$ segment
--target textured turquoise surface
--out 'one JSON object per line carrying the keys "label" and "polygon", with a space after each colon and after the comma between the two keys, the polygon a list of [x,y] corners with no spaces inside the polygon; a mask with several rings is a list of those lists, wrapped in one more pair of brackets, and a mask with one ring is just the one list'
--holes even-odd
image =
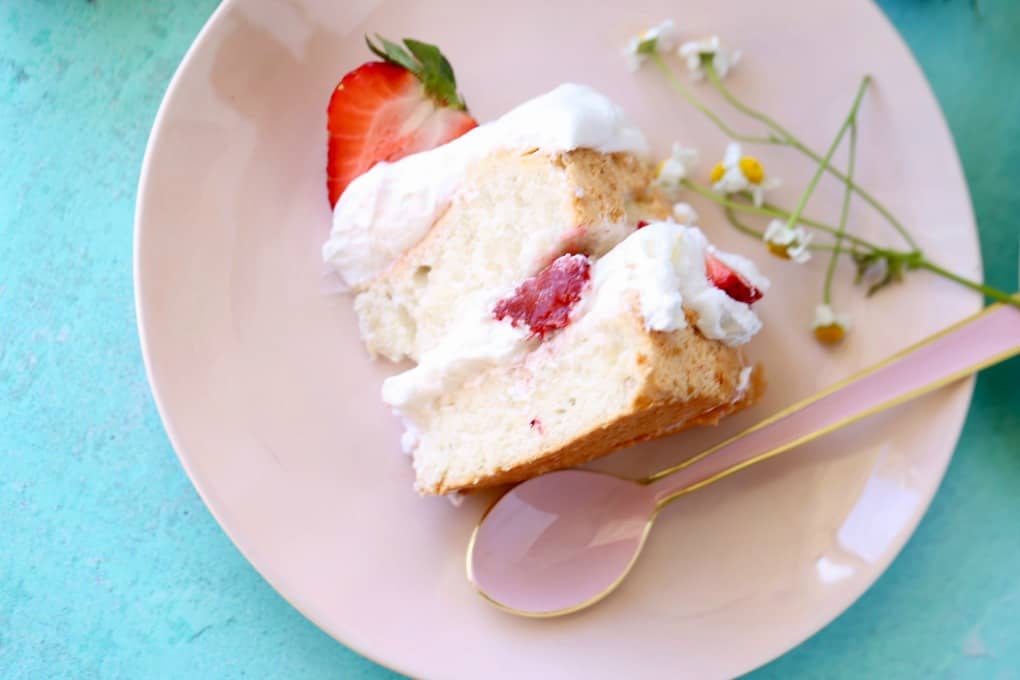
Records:
{"label": "textured turquoise surface", "polygon": [[[215,1],[0,0],[0,554],[0,678],[185,677],[389,678],[395,676],[336,643],[290,608],[250,567],[212,520],[177,463],[149,396],[135,332],[131,282],[131,230],[136,182],[148,131],[174,67],[215,5]],[[1020,678],[1020,360],[982,374],[962,439],[942,489],[915,537],[877,585],[837,621],[797,649],[758,672],[760,677],[877,677]],[[959,146],[977,210],[988,279],[1003,289],[1016,287],[1020,204],[1020,2],[981,0],[978,13],[969,0],[884,0],[881,4],[916,53],[941,101]]]}

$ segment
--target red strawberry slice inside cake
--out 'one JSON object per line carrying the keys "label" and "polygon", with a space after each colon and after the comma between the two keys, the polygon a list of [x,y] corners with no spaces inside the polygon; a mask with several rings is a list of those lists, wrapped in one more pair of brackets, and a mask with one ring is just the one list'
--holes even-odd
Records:
{"label": "red strawberry slice inside cake", "polygon": [[570,312],[579,300],[590,279],[590,261],[585,255],[562,255],[534,276],[524,281],[509,297],[499,301],[492,312],[497,320],[509,318],[514,326],[527,326],[534,336],[541,338],[551,331],[565,327],[569,321]]}

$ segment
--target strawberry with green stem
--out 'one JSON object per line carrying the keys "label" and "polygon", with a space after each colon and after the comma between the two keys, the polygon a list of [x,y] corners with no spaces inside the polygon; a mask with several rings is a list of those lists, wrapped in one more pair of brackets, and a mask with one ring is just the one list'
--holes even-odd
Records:
{"label": "strawberry with green stem", "polygon": [[334,206],[350,182],[380,162],[392,162],[411,154],[431,149],[448,142],[477,126],[457,89],[452,65],[435,45],[404,38],[402,46],[377,35],[378,45],[366,37],[369,49],[383,60],[365,63],[345,75],[332,94],[327,111],[328,146],[327,182],[330,204]]}

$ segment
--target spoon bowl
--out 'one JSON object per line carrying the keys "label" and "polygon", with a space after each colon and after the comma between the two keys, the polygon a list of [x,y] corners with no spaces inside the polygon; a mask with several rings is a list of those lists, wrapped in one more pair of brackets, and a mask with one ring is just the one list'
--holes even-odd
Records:
{"label": "spoon bowl", "polygon": [[657,510],[657,501],[649,486],[610,475],[586,470],[564,470],[547,474],[511,489],[491,507],[472,535],[467,564],[468,578],[481,594],[494,604],[513,613],[535,617],[557,616],[586,607],[609,594],[626,576],[641,550]]}

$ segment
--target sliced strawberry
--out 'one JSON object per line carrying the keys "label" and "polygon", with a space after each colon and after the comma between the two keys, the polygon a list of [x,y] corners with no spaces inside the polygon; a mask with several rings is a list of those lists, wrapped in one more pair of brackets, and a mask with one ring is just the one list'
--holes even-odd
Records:
{"label": "sliced strawberry", "polygon": [[714,286],[722,290],[730,297],[736,301],[751,304],[761,299],[763,293],[717,258],[709,253],[705,253],[706,274]]}
{"label": "sliced strawberry", "polygon": [[645,220],[639,220],[636,225],[636,230],[639,230],[649,225],[650,223],[649,221]]}
{"label": "sliced strawberry", "polygon": [[456,91],[451,68],[436,47],[405,39],[411,54],[398,45],[383,40],[385,52],[369,43],[370,47],[387,61],[365,63],[344,76],[333,93],[327,110],[329,139],[328,143],[327,182],[330,204],[334,205],[350,182],[380,161],[394,161],[411,154],[434,148],[460,136],[478,124],[470,115]]}
{"label": "sliced strawberry", "polygon": [[526,280],[516,288],[512,295],[498,302],[492,312],[498,321],[509,317],[515,327],[525,323],[535,336],[542,337],[548,332],[565,327],[569,322],[570,311],[579,300],[590,279],[590,261],[585,255],[562,255],[534,276]]}

